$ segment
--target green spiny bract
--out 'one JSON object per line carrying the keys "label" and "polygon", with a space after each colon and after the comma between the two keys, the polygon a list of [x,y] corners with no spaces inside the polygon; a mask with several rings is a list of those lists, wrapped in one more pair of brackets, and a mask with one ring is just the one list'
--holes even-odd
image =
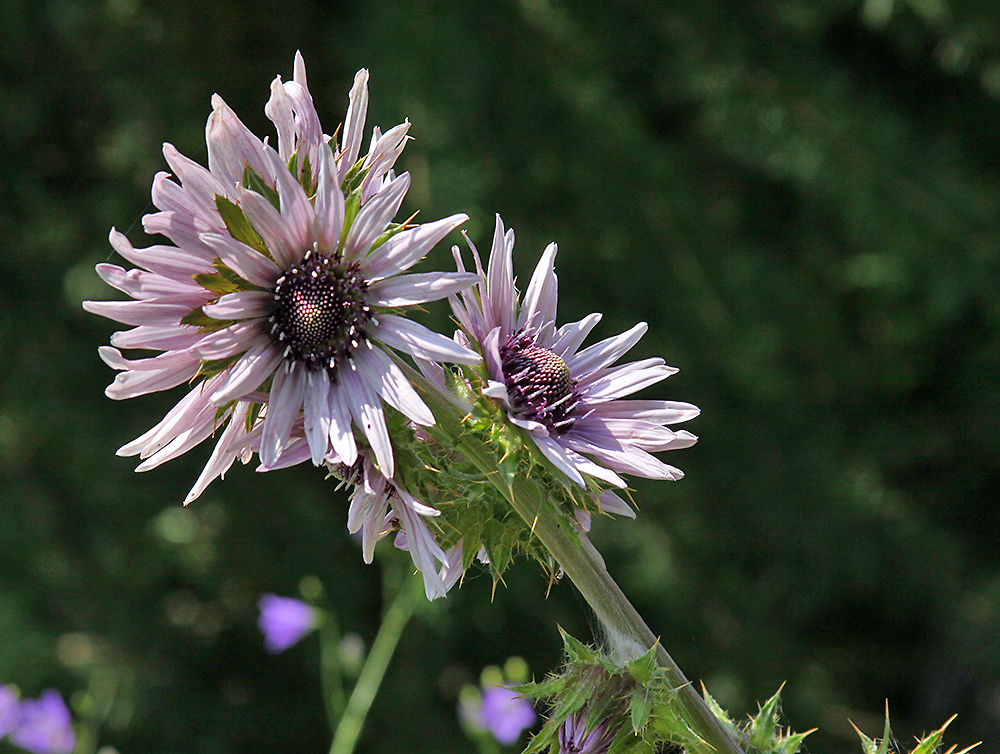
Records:
{"label": "green spiny bract", "polygon": [[[861,739],[863,754],[900,754],[903,750],[894,745],[887,708],[883,735],[881,739],[874,739],[867,736],[854,726]],[[942,743],[943,734],[946,729],[955,718],[954,714],[938,729],[917,740],[916,745],[910,750],[908,754],[935,754]],[[976,743],[957,752],[954,744],[942,754],[966,754],[980,744]]]}
{"label": "green spiny bract", "polygon": [[482,550],[486,556],[491,573],[496,581],[518,553],[527,553],[541,564],[551,579],[559,572],[546,550],[533,535],[532,525],[512,509],[508,498],[516,488],[530,490],[532,499],[555,510],[575,529],[576,510],[598,511],[591,497],[563,484],[531,454],[516,432],[483,402],[473,403],[467,383],[448,372],[449,390],[465,402],[462,409],[419,377],[411,375],[437,419],[436,426],[416,429],[401,423],[389,426],[397,458],[397,480],[414,496],[439,510],[441,515],[427,522],[436,529],[436,539],[444,549],[461,546],[465,570]]}

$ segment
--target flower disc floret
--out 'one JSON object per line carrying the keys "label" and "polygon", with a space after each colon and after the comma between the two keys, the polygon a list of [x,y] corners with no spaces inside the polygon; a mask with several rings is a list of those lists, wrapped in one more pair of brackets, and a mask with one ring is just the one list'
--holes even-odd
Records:
{"label": "flower disc floret", "polygon": [[368,284],[362,275],[359,263],[346,264],[340,259],[334,259],[309,249],[299,264],[293,265],[277,279],[274,292],[275,308],[269,319],[272,335],[285,345],[284,358],[304,364],[309,370],[334,369],[338,362],[347,358],[364,337],[364,328],[372,320],[371,309],[366,302]]}
{"label": "flower disc floret", "polygon": [[572,428],[574,421],[573,413],[578,401],[573,377],[565,361],[552,351],[536,344],[528,332],[519,332],[509,338],[499,351],[504,379],[512,409],[521,417],[538,422],[557,434],[564,434]]}

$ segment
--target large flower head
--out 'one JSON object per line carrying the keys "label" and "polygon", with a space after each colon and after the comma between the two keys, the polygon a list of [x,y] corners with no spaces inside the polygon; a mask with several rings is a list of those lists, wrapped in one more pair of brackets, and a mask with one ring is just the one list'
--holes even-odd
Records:
{"label": "large flower head", "polygon": [[[615,362],[637,342],[648,328],[642,322],[628,331],[581,349],[582,343],[601,318],[598,313],[561,327],[556,327],[557,283],[554,267],[557,245],[551,244],[545,249],[522,299],[515,287],[512,260],[514,232],[505,230],[499,215],[486,271],[471,241],[479,285],[451,299],[452,309],[465,334],[463,339],[482,353],[486,375],[484,394],[500,402],[510,423],[524,430],[532,443],[553,466],[579,486],[588,487],[587,476],[619,488],[627,486],[620,473],[656,479],[679,479],[683,472],[656,459],[651,453],[689,446],[697,440],[693,433],[669,430],[666,426],[694,418],[700,411],[691,404],[659,400],[620,400],[677,372],[657,357],[615,366]],[[628,507],[609,490],[598,499],[602,509],[626,514]],[[460,270],[465,271],[457,246],[454,253]]]}
{"label": "large flower head", "polygon": [[[143,471],[187,451],[230,421],[189,501],[255,443],[264,464],[273,464],[294,440],[295,427],[305,435],[312,462],[318,465],[332,452],[351,465],[360,454],[353,427],[357,427],[380,469],[391,479],[394,463],[383,401],[417,424],[432,425],[434,417],[396,365],[394,350],[420,359],[474,363],[479,356],[399,314],[406,307],[442,298],[473,284],[476,276],[462,273],[403,274],[467,217],[459,214],[428,224],[393,223],[410,183],[408,173],[396,176],[391,169],[407,138],[408,122],[383,132],[375,128],[367,155],[359,158],[368,97],[366,70],[356,76],[340,142],[324,134],[307,87],[304,62],[297,53],[292,82],[275,79],[265,111],[278,133],[278,150],[254,136],[216,94],[207,127],[208,170],[181,155],[170,143],[163,153],[174,175],[159,173],[153,182],[152,199],[159,211],[142,218],[147,233],[164,235],[174,243],[135,249],[124,235],[112,229],[110,243],[135,269],[102,263],[97,269],[102,278],[134,300],[84,303],[87,310],[135,327],[112,335],[112,347],[101,348],[102,359],[120,372],[106,393],[118,400],[194,382],[194,387],[156,427],[119,450],[120,455],[141,455]],[[118,349],[162,350],[156,357],[127,360]]]}

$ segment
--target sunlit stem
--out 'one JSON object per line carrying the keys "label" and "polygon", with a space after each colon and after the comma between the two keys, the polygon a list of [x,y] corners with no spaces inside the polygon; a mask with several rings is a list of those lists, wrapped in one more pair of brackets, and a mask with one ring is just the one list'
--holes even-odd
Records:
{"label": "sunlit stem", "polygon": [[576,532],[570,519],[545,500],[539,486],[522,478],[515,478],[509,482],[502,477],[492,450],[465,430],[455,408],[428,385],[424,395],[438,422],[437,431],[459,439],[455,447],[484,474],[505,497],[513,508],[531,527],[534,534],[571,580],[610,633],[645,650],[655,646],[657,658],[670,677],[688,725],[713,749],[721,754],[743,754],[742,749],[709,708],[609,574],[599,553]]}
{"label": "sunlit stem", "polygon": [[380,627],[336,730],[329,754],[352,754],[366,718],[403,631],[411,616],[423,592],[422,578],[417,574],[405,580],[384,616]]}

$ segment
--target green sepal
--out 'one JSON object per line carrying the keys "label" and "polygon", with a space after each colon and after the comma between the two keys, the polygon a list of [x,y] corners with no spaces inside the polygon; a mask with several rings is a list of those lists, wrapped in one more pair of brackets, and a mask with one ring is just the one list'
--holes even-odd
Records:
{"label": "green sepal", "polygon": [[231,236],[236,240],[241,242],[266,256],[273,261],[273,258],[260,236],[240,208],[235,204],[221,195],[216,195],[216,206]]}
{"label": "green sepal", "polygon": [[345,198],[345,208],[344,223],[339,244],[341,249],[343,249],[347,235],[360,210],[361,197],[358,191],[348,194]]}
{"label": "green sepal", "polygon": [[216,259],[214,266],[216,273],[202,273],[192,276],[195,282],[207,290],[219,296],[240,291],[262,291],[266,289],[251,283],[240,276],[233,270]]}
{"label": "green sepal", "polygon": [[188,325],[198,327],[204,332],[212,332],[224,329],[236,323],[236,320],[222,320],[211,317],[204,313],[203,308],[199,307],[186,315],[180,320],[180,324]]}
{"label": "green sepal", "polygon": [[648,689],[643,686],[638,686],[632,690],[630,705],[630,716],[634,733],[638,735],[642,734],[645,730],[649,722],[653,709],[653,704]]}
{"label": "green sepal", "polygon": [[280,197],[276,189],[267,182],[247,165],[242,178],[242,184],[244,188],[251,190],[265,197],[274,208],[280,212]]}
{"label": "green sepal", "polygon": [[312,195],[315,190],[312,168],[308,155],[305,155],[299,176],[299,182],[305,191],[307,195]]}
{"label": "green sepal", "polygon": [[223,359],[202,362],[199,368],[198,375],[206,379],[210,378],[228,369],[236,363],[240,357],[240,353]]}
{"label": "green sepal", "polygon": [[763,751],[769,751],[776,730],[778,726],[780,696],[781,688],[761,707],[757,715],[752,719],[748,728],[750,746]]}

